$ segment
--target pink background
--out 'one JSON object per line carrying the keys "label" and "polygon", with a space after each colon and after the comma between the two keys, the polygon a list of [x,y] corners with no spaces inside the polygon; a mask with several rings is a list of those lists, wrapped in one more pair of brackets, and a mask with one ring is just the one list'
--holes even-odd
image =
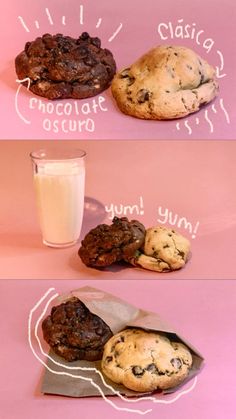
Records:
{"label": "pink background", "polygon": [[[153,408],[152,412],[143,416],[147,418],[174,419],[197,419],[201,418],[216,419],[234,419],[236,414],[235,395],[235,313],[236,281],[158,281],[136,282],[134,293],[133,281],[117,282],[99,281],[98,288],[116,295],[139,307],[157,312],[169,322],[201,351],[205,358],[205,365],[198,377],[197,385],[191,393],[187,394],[171,405],[150,404],[150,402],[140,402],[133,406],[144,410]],[[1,281],[0,304],[6,320],[1,322],[0,328],[3,341],[1,348],[1,380],[0,389],[1,419],[9,419],[15,417],[20,419],[31,418],[39,419],[56,417],[60,419],[68,418],[75,419],[79,417],[91,419],[109,417],[116,419],[143,417],[133,413],[119,412],[115,410],[100,398],[84,399],[71,399],[66,397],[44,396],[39,392],[43,373],[43,368],[33,355],[30,349],[27,339],[27,324],[30,311],[36,303],[50,287],[55,287],[56,292],[64,293],[81,286],[87,285],[94,286],[94,281],[56,281],[43,281]],[[119,406],[132,407],[119,402]],[[35,313],[34,322],[38,318]],[[35,341],[33,347],[37,348]],[[185,386],[186,390],[190,383]]]}
{"label": "pink background", "polygon": [[[235,139],[236,118],[234,70],[236,65],[234,50],[236,8],[234,0],[199,0],[194,3],[184,0],[180,3],[167,0],[160,2],[149,0],[142,2],[121,0],[117,1],[101,0],[97,2],[90,0],[79,1],[43,0],[35,2],[24,0],[9,0],[1,3],[2,11],[0,15],[2,36],[6,43],[1,52],[0,68],[1,82],[1,120],[0,139],[35,139],[39,138],[52,139],[62,138],[81,139],[167,139]],[[220,78],[220,95],[212,104],[187,118],[170,122],[144,121],[123,115],[117,108],[109,89],[104,93],[106,112],[100,112],[94,115],[95,132],[86,131],[63,133],[54,133],[43,129],[41,124],[46,115],[29,108],[29,99],[35,96],[21,88],[19,99],[19,109],[26,119],[30,120],[31,124],[24,123],[16,113],[14,103],[17,86],[14,65],[14,58],[23,48],[26,42],[46,32],[54,33],[59,32],[73,36],[77,36],[85,30],[101,38],[103,47],[111,49],[116,60],[118,69],[128,66],[141,55],[155,45],[163,43],[167,44],[184,45],[193,49],[214,66],[221,66],[218,50],[224,55],[224,67],[220,74],[226,73],[226,77]],[[159,23],[173,22],[174,28],[178,23],[178,19],[183,19],[183,24],[195,24],[196,31],[203,30],[199,46],[194,39],[176,39],[161,40],[157,29]],[[214,40],[214,46],[208,54],[202,44],[208,37]],[[221,98],[232,122],[229,124],[220,106]],[[213,124],[213,133],[210,132],[210,126],[203,115],[206,109]],[[108,41],[120,24],[124,24],[122,29],[112,42]],[[30,31],[28,34],[20,23],[18,16],[22,16]],[[53,18],[53,25],[50,24],[45,11],[47,6]],[[84,6],[83,24],[80,24],[80,4]],[[99,28],[95,28],[99,18],[103,18]],[[187,120],[192,132],[191,136],[185,124]],[[66,25],[61,24],[63,14],[66,18]],[[40,29],[35,28],[35,20],[39,21]],[[84,120],[85,116],[79,117],[74,116],[70,118]],[[85,102],[92,103],[92,98],[83,102],[79,102],[79,106]],[[196,126],[196,116],[201,122]],[[50,116],[50,120],[59,118],[55,116]],[[179,132],[175,127],[179,121]]]}
{"label": "pink background", "polygon": [[218,279],[235,279],[236,193],[236,168],[235,164],[236,142],[176,142],[124,141],[110,142],[102,141],[96,142],[76,141],[58,142],[57,147],[67,146],[72,148],[78,146],[86,150],[87,154],[86,169],[86,188],[85,209],[81,239],[92,228],[103,222],[112,223],[103,206],[115,203],[120,211],[120,204],[129,205],[139,204],[139,196],[143,197],[144,215],[128,214],[128,218],[138,218],[147,228],[158,224],[158,207],[167,208],[180,217],[185,217],[194,225],[199,222],[196,238],[192,239],[191,234],[182,227],[177,229],[191,241],[192,257],[184,269],[172,273],[160,274],[142,269],[115,265],[105,270],[97,270],[84,266],[77,254],[79,245],[65,249],[51,249],[42,244],[36,209],[29,152],[47,145],[45,141],[1,141],[0,146],[0,188],[1,192],[0,215],[1,230],[0,237],[0,278],[17,279],[146,279],[197,279],[201,278]]}

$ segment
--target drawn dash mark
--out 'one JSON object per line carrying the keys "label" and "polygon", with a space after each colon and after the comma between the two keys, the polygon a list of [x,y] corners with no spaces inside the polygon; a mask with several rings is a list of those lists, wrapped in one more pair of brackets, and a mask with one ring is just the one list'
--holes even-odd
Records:
{"label": "drawn dash mark", "polygon": [[108,40],[108,42],[112,42],[113,40],[118,34],[122,28],[122,27],[123,26],[121,22],[120,24],[116,30],[113,34]]}
{"label": "drawn dash mark", "polygon": [[45,8],[46,13],[50,24],[53,25],[54,24],[52,18],[52,17],[50,13],[48,8]]}
{"label": "drawn dash mark", "polygon": [[209,123],[210,127],[210,133],[213,133],[213,125],[211,121],[208,116],[208,110],[205,110],[205,118],[208,123]]}
{"label": "drawn dash mark", "polygon": [[83,17],[84,12],[83,5],[80,5],[80,24],[83,25],[84,21],[83,22],[84,15]]}
{"label": "drawn dash mark", "polygon": [[39,23],[36,19],[35,24],[36,28],[39,29]]}
{"label": "drawn dash mark", "polygon": [[176,127],[178,131],[180,130],[180,126],[179,121],[177,124],[176,122]]}
{"label": "drawn dash mark", "polygon": [[188,121],[187,119],[184,123],[185,127],[188,129],[188,134],[191,135],[192,134],[192,130],[188,123]]}
{"label": "drawn dash mark", "polygon": [[66,25],[65,16],[62,16],[62,24],[65,25]]}
{"label": "drawn dash mark", "polygon": [[101,24],[102,20],[102,18],[99,18],[97,24],[96,23],[96,28],[99,28]]}
{"label": "drawn dash mark", "polygon": [[195,122],[196,120],[196,125],[199,125],[200,122],[198,117],[196,117]]}
{"label": "drawn dash mark", "polygon": [[217,111],[214,104],[211,106],[213,112],[216,113],[217,113]]}
{"label": "drawn dash mark", "polygon": [[228,124],[230,124],[230,119],[228,114],[225,108],[224,107],[223,100],[221,97],[220,102],[221,109],[222,109],[224,113]]}
{"label": "drawn dash mark", "polygon": [[21,16],[18,16],[18,18],[20,21],[23,27],[26,31],[26,32],[30,32],[29,28],[28,28],[23,19]]}

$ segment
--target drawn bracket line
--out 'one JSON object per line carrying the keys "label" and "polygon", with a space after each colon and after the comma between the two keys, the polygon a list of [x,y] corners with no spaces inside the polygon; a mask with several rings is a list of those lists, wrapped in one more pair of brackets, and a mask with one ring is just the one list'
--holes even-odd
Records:
{"label": "drawn bracket line", "polygon": [[29,90],[30,85],[31,81],[30,78],[27,77],[27,78],[21,80],[17,79],[16,80],[17,83],[19,83],[19,85],[16,92],[15,99],[15,106],[16,112],[22,121],[26,123],[27,124],[31,124],[31,121],[25,118],[22,114],[19,109],[18,102],[18,98],[20,90],[22,86],[22,84],[20,83],[27,81],[27,90]]}

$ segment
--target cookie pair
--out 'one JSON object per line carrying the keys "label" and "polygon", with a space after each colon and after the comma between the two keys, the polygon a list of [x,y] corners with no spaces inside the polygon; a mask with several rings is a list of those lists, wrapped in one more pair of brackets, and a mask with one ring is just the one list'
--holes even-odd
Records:
{"label": "cookie pair", "polygon": [[211,101],[217,95],[218,87],[213,67],[194,52],[186,47],[170,46],[159,46],[151,50],[138,59],[134,64],[116,74],[116,64],[111,51],[101,48],[101,40],[97,37],[90,37],[87,32],[83,32],[79,38],[74,38],[60,34],[53,35],[45,34],[31,42],[27,42],[23,51],[15,59],[16,72],[20,80],[30,78],[30,84],[29,89],[36,94],[51,99],[60,99],[67,98],[82,99],[97,95],[109,87],[112,81],[112,93],[120,110],[126,114],[143,119],[171,119],[183,117],[191,113],[198,111],[201,106]]}
{"label": "cookie pair", "polygon": [[162,226],[158,226],[147,229],[137,220],[128,221],[126,217],[119,218],[115,216],[111,225],[102,224],[91,230],[82,241],[81,246],[78,253],[84,264],[88,266],[97,268],[106,267],[116,262],[125,261],[130,263],[135,266],[140,266],[147,269],[159,272],[167,272],[179,269],[183,267],[187,261],[190,250],[190,242],[184,237],[174,230]]}

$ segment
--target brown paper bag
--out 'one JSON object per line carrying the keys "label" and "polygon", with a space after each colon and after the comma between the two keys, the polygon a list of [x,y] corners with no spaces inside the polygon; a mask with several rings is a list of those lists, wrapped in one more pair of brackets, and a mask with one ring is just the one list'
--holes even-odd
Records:
{"label": "brown paper bag", "polygon": [[[185,381],[179,386],[162,392],[162,394],[170,393],[174,392],[181,387],[198,373],[202,366],[204,360],[201,354],[187,341],[182,337],[156,313],[148,312],[133,306],[121,299],[113,295],[91,287],[84,287],[73,291],[69,294],[58,297],[58,304],[64,302],[73,297],[77,297],[87,306],[90,311],[103,319],[109,326],[114,334],[126,328],[130,327],[141,328],[148,331],[163,332],[173,340],[182,342],[190,349],[193,357],[193,363],[189,374]],[[99,391],[91,383],[80,378],[72,377],[68,374],[92,379],[95,384],[97,384],[105,395],[114,395],[114,393],[103,384],[99,375],[93,371],[69,370],[62,366],[94,368],[101,372],[101,365],[100,361],[91,362],[87,361],[83,361],[67,362],[50,351],[49,355],[56,362],[63,365],[60,366],[48,359],[46,365],[56,373],[50,372],[46,368],[41,389],[44,394],[54,394],[73,397],[79,397],[100,396]],[[113,382],[106,377],[104,377],[106,383],[117,391],[126,396],[139,396],[144,393],[135,392]],[[58,373],[63,371],[64,375],[59,375]]]}

